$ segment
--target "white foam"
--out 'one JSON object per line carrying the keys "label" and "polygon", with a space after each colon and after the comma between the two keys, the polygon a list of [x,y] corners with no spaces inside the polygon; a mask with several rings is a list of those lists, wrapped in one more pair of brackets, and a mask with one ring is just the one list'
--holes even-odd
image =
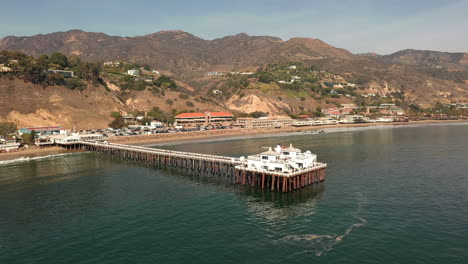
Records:
{"label": "white foam", "polygon": [[60,154],[54,154],[42,156],[32,157],[21,157],[16,159],[0,161],[0,166],[3,165],[18,163],[30,162],[31,161],[45,159],[63,156],[73,155],[76,154],[80,154],[78,153],[64,153]]}

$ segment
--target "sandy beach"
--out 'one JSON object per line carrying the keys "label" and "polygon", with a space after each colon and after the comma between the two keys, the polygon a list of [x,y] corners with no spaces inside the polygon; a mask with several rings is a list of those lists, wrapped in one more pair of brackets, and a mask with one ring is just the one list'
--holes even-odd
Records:
{"label": "sandy beach", "polygon": [[[248,137],[262,137],[302,133],[323,131],[327,132],[327,130],[339,131],[349,128],[358,128],[385,127],[415,125],[452,123],[463,122],[467,122],[467,120],[424,120],[422,121],[414,121],[402,123],[375,123],[353,124],[343,124],[318,126],[271,128],[237,129],[217,130],[182,132],[147,135],[112,137],[108,139],[109,142],[114,143],[136,145],[160,145],[170,143],[182,143],[194,141],[206,141]],[[68,153],[71,151],[57,147],[50,147],[48,148],[32,148],[10,153],[0,153],[0,161],[35,157]]]}
{"label": "sandy beach", "polygon": [[265,128],[243,129],[240,128],[224,130],[212,130],[204,131],[182,132],[147,135],[113,137],[112,137],[107,140],[113,143],[137,145],[156,145],[164,143],[183,143],[189,141],[193,141],[214,139],[219,140],[220,138],[243,137],[270,136],[274,136],[278,134],[293,133],[297,133],[309,131],[321,131],[321,130],[346,128],[361,127],[402,126],[420,124],[448,123],[461,122],[464,120],[426,120],[422,121],[417,121],[398,123],[374,123],[352,124],[325,125],[321,126],[290,127],[276,128],[267,127]]}

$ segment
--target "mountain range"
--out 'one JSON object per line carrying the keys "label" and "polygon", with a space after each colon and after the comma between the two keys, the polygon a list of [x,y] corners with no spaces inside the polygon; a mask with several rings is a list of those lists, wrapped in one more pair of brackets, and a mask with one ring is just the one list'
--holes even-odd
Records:
{"label": "mountain range", "polygon": [[[17,51],[36,56],[57,51],[69,55],[76,55],[86,60],[95,61],[112,61],[119,60],[147,64],[151,67],[187,84],[190,90],[200,93],[205,93],[215,84],[211,81],[203,79],[206,73],[212,71],[254,71],[272,63],[298,62],[322,71],[327,71],[345,77],[347,81],[359,84],[363,92],[387,94],[392,93],[403,93],[406,101],[426,106],[433,105],[437,102],[459,102],[468,100],[468,53],[451,53],[435,51],[405,50],[388,55],[368,54],[354,54],[344,49],[334,47],[318,39],[306,38],[292,38],[285,41],[277,37],[265,36],[250,36],[244,33],[211,40],[206,40],[183,31],[162,31],[148,35],[131,37],[111,36],[103,33],[87,32],[80,30],[69,31],[29,36],[8,36],[0,39],[0,50]],[[276,105],[285,104],[276,99],[281,91],[274,95],[252,91],[257,98],[250,103],[265,99]],[[232,105],[222,105],[228,109],[234,107],[240,111],[245,103],[245,109],[252,109],[252,105],[239,98],[225,98]],[[325,103],[307,99],[305,103],[315,106],[327,107]],[[272,112],[281,112],[278,108]]]}

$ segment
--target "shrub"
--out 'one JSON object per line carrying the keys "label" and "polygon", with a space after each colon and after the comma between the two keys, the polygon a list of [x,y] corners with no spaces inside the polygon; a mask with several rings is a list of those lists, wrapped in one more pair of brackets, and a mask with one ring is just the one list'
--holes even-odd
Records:
{"label": "shrub", "polygon": [[121,113],[118,111],[115,111],[111,112],[111,117],[116,118],[118,118],[122,117]]}
{"label": "shrub", "polygon": [[180,93],[178,97],[181,99],[187,99],[190,97],[188,95],[181,93]]}
{"label": "shrub", "polygon": [[109,122],[109,127],[113,128],[115,129],[124,127],[125,125],[124,119],[121,117],[114,119],[110,124]]}
{"label": "shrub", "polygon": [[186,104],[188,107],[194,107],[194,103],[190,101],[187,101]]}
{"label": "shrub", "polygon": [[168,99],[166,101],[167,104],[172,105],[173,105],[174,102],[172,101],[174,100]]}
{"label": "shrub", "polygon": [[65,86],[70,89],[74,90],[76,89],[80,90],[80,91],[85,89],[86,88],[86,84],[82,81],[79,79],[75,78],[71,78],[69,79],[65,79]]}

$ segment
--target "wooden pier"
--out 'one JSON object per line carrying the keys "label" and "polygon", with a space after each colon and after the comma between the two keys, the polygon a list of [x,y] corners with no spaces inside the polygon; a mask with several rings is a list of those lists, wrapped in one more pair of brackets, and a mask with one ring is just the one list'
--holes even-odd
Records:
{"label": "wooden pier", "polygon": [[105,155],[118,157],[129,160],[143,162],[153,165],[186,169],[191,171],[229,177],[233,183],[281,192],[289,192],[325,181],[325,175],[326,164],[320,163],[311,168],[305,169],[291,173],[285,173],[268,171],[268,172],[247,168],[241,159],[223,156],[185,152],[119,144],[81,141],[59,145],[68,149],[79,149],[96,152]]}

